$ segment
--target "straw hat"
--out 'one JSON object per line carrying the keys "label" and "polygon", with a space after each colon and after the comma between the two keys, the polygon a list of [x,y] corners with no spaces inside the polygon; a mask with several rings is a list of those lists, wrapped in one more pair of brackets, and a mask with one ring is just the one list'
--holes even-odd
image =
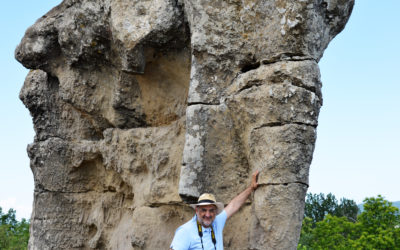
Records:
{"label": "straw hat", "polygon": [[215,205],[217,208],[217,214],[221,213],[222,212],[224,208],[224,204],[221,202],[216,202],[215,196],[213,194],[207,193],[203,193],[198,199],[198,200],[197,204],[190,204],[191,207],[195,209],[198,206],[211,205]]}

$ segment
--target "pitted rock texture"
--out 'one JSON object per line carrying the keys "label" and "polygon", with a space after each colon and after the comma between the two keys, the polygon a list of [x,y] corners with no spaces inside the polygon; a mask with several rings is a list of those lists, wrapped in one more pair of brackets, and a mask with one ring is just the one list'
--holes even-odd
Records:
{"label": "pitted rock texture", "polygon": [[243,208],[228,221],[224,233],[225,249],[296,249],[302,221],[305,195],[308,185],[308,174],[315,144],[319,110],[322,104],[321,84],[318,63],[330,41],[343,29],[352,11],[354,0],[216,0],[65,0],[42,17],[28,30],[15,52],[16,59],[30,70],[19,96],[32,114],[36,136],[28,150],[35,181],[34,201],[29,249],[167,249],[176,228],[192,216],[193,212],[187,204],[204,192],[213,192],[219,200],[227,203],[248,185],[249,177],[254,170],[260,170],[259,188]]}

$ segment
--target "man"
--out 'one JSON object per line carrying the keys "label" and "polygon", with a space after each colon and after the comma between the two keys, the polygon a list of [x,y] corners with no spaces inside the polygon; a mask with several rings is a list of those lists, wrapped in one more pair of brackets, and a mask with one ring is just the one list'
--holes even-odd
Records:
{"label": "man", "polygon": [[177,229],[173,240],[170,247],[171,250],[223,250],[223,230],[226,220],[236,213],[245,202],[250,194],[257,189],[258,184],[257,181],[258,171],[253,173],[250,186],[229,202],[225,209],[223,203],[219,202],[216,202],[214,195],[205,193],[200,196],[197,204],[190,205],[195,209],[195,216],[189,221]]}

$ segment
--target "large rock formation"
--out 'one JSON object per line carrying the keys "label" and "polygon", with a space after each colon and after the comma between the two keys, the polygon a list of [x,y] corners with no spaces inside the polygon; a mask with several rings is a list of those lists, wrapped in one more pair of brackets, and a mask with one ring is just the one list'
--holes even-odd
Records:
{"label": "large rock formation", "polygon": [[36,135],[28,150],[35,181],[34,202],[29,249],[167,249],[176,228],[190,218],[194,212],[186,205],[204,192],[212,192],[221,200],[226,203],[248,185],[250,174],[257,169],[261,172],[259,178],[260,187],[245,207],[227,223],[224,236],[225,249],[296,249],[303,214],[304,198],[308,185],[308,173],[316,138],[317,120],[322,101],[318,62],[331,39],[344,28],[354,4],[353,0],[135,0],[65,0],[30,27],[16,50],[16,59],[30,70],[19,96],[32,114]]}

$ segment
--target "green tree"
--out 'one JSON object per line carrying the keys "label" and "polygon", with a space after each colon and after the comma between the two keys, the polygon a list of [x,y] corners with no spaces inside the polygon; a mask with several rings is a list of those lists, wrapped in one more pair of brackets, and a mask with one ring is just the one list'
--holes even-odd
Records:
{"label": "green tree", "polygon": [[332,215],[339,217],[345,217],[349,220],[353,222],[356,222],[357,218],[357,215],[359,211],[358,207],[355,201],[344,198],[341,198],[340,202]]}
{"label": "green tree", "polygon": [[312,219],[312,224],[314,227],[316,223],[323,220],[327,214],[339,217],[345,216],[351,221],[355,222],[357,218],[358,208],[356,203],[352,200],[342,198],[339,203],[333,194],[329,193],[326,197],[323,193],[317,194],[308,193],[306,197],[305,207],[305,211],[304,216]]}
{"label": "green tree", "polygon": [[16,218],[16,212],[14,209],[10,209],[7,213],[3,213],[1,206],[0,209],[0,249],[8,250],[17,250],[26,249],[28,244],[29,236],[29,221],[22,219],[20,223]]}
{"label": "green tree", "polygon": [[358,217],[358,223],[360,234],[358,240],[354,242],[354,247],[365,249],[400,249],[400,213],[398,208],[393,206],[391,202],[386,200],[381,196],[379,195],[375,198],[371,197],[364,200],[364,210]]}
{"label": "green tree", "polygon": [[393,206],[391,202],[386,201],[380,194],[377,198],[366,198],[364,201],[364,211],[358,216],[356,221],[344,216],[340,217],[333,215],[327,214],[322,221],[316,222],[314,225],[311,218],[305,217],[303,221],[303,225],[299,242],[298,249],[306,250],[313,249],[400,249],[400,216],[399,209]]}
{"label": "green tree", "polygon": [[306,241],[304,240],[300,243],[303,248],[299,246],[299,249],[351,249],[352,243],[352,239],[354,234],[355,228],[355,224],[351,222],[345,217],[337,217],[329,214],[321,221],[316,223],[315,227],[311,229],[307,235]]}
{"label": "green tree", "polygon": [[301,232],[298,245],[298,249],[308,249],[307,246],[309,247],[312,244],[314,236],[313,231],[314,226],[311,218],[307,217],[306,216],[303,220],[302,225]]}

